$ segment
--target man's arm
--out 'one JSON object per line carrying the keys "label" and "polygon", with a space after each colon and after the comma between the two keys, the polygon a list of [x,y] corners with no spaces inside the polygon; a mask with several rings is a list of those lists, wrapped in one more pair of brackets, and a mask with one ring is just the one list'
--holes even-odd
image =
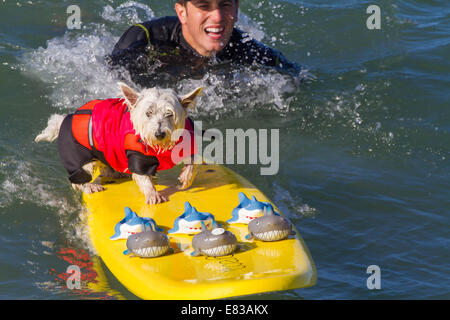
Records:
{"label": "man's arm", "polygon": [[134,25],[127,30],[121,37],[114,47],[114,48],[111,54],[107,56],[107,61],[112,67],[117,65],[126,67],[129,70],[133,63],[141,55],[145,54],[147,51],[148,43],[148,39],[147,34],[144,28],[139,25]]}
{"label": "man's arm", "polygon": [[148,43],[148,38],[147,33],[145,29],[142,24],[138,24],[132,26],[124,33],[116,44],[112,52],[113,55],[116,54],[122,50],[126,49],[135,48],[140,48],[145,47]]}
{"label": "man's arm", "polygon": [[178,21],[177,17],[168,16],[133,25],[124,33],[116,44],[110,56],[110,59],[113,65],[119,64],[123,66],[125,61],[130,55],[133,57],[140,54],[149,52],[150,46],[159,46],[172,45],[174,33]]}

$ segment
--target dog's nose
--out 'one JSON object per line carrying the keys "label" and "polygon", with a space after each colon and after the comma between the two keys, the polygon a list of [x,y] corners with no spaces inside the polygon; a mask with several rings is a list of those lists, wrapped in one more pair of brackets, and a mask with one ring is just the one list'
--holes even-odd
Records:
{"label": "dog's nose", "polygon": [[162,131],[158,131],[155,133],[155,137],[159,140],[165,139],[164,138],[166,134],[166,133]]}

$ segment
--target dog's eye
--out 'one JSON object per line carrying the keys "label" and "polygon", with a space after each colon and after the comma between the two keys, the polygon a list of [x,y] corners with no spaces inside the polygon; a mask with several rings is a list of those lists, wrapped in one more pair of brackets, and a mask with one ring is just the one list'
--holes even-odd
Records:
{"label": "dog's eye", "polygon": [[153,112],[151,109],[147,111],[146,114],[147,117],[151,117],[153,113]]}

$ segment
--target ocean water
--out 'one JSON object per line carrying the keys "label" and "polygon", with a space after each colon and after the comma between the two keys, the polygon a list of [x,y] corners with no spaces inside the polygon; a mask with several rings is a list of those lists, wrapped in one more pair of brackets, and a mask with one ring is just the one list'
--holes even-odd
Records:
{"label": "ocean water", "polygon": [[[255,299],[450,299],[449,215],[450,211],[450,9],[446,0],[354,1],[241,0],[239,26],[257,39],[282,51],[286,57],[305,66],[318,78],[303,85],[288,75],[249,68],[232,71],[232,77],[210,73],[199,79],[187,79],[174,84],[176,91],[185,92],[199,85],[206,87],[193,116],[214,128],[278,128],[280,132],[280,169],[277,175],[261,176],[258,165],[228,165],[251,181],[279,206],[301,233],[315,262],[318,273],[317,285],[309,288],[250,296]],[[90,99],[116,97],[118,75],[108,70],[103,59],[130,24],[173,13],[173,1],[110,1],[2,0],[0,4],[0,107],[0,299],[136,299],[112,275],[97,257],[89,242],[85,225],[86,213],[80,201],[80,195],[72,191],[58,156],[56,144],[34,143],[34,138],[45,126],[52,113],[69,113]],[[82,274],[82,290],[71,290],[66,287],[67,267],[72,264],[80,265]],[[68,30],[66,8],[75,3],[81,8],[82,29]],[[374,3],[381,8],[381,30],[368,30],[366,8]],[[373,264],[380,267],[381,288],[369,290],[367,268]]]}

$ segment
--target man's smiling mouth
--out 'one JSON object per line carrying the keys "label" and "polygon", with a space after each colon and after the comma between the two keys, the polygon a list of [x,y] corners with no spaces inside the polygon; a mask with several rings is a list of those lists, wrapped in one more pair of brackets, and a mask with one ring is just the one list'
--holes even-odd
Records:
{"label": "man's smiling mouth", "polygon": [[204,29],[206,34],[210,37],[216,40],[221,38],[224,32],[225,28],[220,26],[214,27],[207,27]]}

